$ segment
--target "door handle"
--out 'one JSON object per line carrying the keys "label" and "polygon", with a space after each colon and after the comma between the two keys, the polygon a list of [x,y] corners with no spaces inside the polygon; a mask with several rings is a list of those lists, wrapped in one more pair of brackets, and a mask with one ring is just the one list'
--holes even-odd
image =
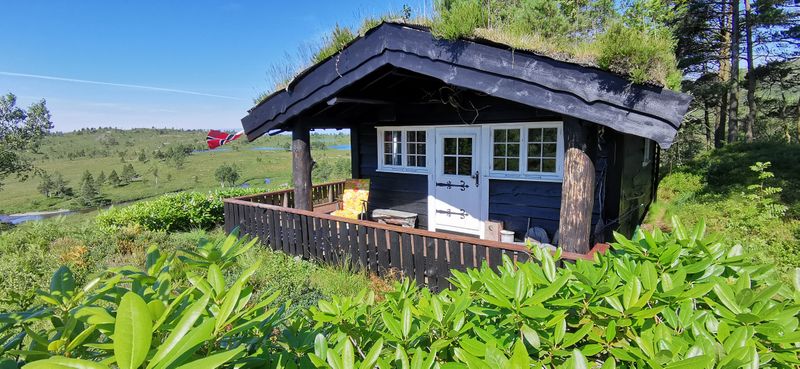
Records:
{"label": "door handle", "polygon": [[480,172],[478,171],[477,170],[473,176],[470,176],[475,179],[475,186],[478,187],[479,187]]}

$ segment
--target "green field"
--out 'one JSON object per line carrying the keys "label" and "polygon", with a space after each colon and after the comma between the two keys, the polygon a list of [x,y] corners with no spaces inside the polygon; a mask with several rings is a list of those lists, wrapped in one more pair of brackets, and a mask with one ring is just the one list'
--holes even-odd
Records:
{"label": "green field", "polygon": [[[114,129],[86,129],[81,131],[53,135],[46,138],[33,159],[36,167],[48,173],[60,172],[77,195],[83,173],[88,170],[96,179],[102,171],[107,177],[113,169],[120,175],[124,165],[131,164],[140,178],[126,185],[117,187],[107,184],[100,186],[101,195],[113,204],[123,203],[148,198],[166,193],[185,190],[208,190],[219,188],[221,184],[214,178],[214,171],[222,164],[235,164],[241,176],[236,185],[246,182],[254,186],[263,186],[265,177],[270,179],[270,188],[286,185],[291,181],[291,154],[286,149],[291,142],[288,135],[265,136],[253,142],[247,142],[244,138],[215,151],[195,152],[185,157],[185,162],[179,166],[169,160],[160,160],[155,157],[156,151],[166,152],[171,148],[190,147],[196,150],[205,149],[206,131],[195,130],[145,129],[124,130]],[[83,207],[73,198],[48,198],[36,190],[41,179],[35,175],[24,181],[20,181],[13,177],[6,180],[0,199],[0,213],[9,213],[61,209],[79,209]],[[349,151],[326,148],[328,145],[349,145],[349,136],[345,134],[314,134],[312,138],[312,155],[318,163],[317,168],[334,167],[350,167],[340,162],[349,160]],[[280,150],[260,151],[253,148],[279,148]],[[140,161],[140,155],[143,151],[145,161]],[[158,177],[153,173],[157,170]]]}

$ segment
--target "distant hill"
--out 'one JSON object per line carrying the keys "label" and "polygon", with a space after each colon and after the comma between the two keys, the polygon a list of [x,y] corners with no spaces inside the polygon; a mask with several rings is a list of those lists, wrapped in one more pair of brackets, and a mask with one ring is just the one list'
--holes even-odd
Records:
{"label": "distant hill", "polygon": [[[291,176],[290,135],[265,136],[251,143],[243,138],[214,151],[207,151],[206,141],[207,130],[188,130],[145,128],[125,130],[112,128],[88,128],[66,133],[55,133],[45,138],[38,152],[32,158],[39,171],[54,176],[60,173],[77,195],[82,177],[87,170],[96,180],[100,175],[107,178],[113,170],[120,176],[125,166],[132,166],[136,175],[127,185],[115,186],[107,181],[98,188],[106,202],[123,203],[181,190],[210,190],[220,185],[214,177],[214,171],[224,163],[237,165],[241,175],[240,183],[246,182],[252,185],[264,185],[265,179],[270,179],[270,187],[289,183]],[[35,175],[23,182],[10,177],[1,191],[0,214],[39,210],[85,208],[73,197],[47,197],[36,189],[43,180]],[[331,160],[347,160],[348,156],[349,134],[312,134],[312,148],[315,159],[323,164]],[[326,149],[332,146],[340,149]]]}

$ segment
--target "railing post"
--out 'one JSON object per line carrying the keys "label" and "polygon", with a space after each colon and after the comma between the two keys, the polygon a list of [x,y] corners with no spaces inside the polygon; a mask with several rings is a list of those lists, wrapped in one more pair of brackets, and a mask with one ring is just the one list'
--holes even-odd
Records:
{"label": "railing post", "polygon": [[307,125],[300,122],[294,126],[292,133],[292,160],[294,193],[294,208],[304,210],[312,210],[312,183],[311,179],[312,161],[310,150],[310,131]]}

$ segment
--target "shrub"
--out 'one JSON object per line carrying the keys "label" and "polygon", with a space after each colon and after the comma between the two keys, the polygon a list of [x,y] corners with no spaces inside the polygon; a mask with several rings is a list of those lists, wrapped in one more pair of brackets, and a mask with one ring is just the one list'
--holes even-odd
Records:
{"label": "shrub", "polygon": [[188,231],[194,229],[210,229],[223,222],[223,206],[222,199],[260,192],[264,189],[250,188],[234,188],[205,193],[197,192],[185,192],[163,195],[154,200],[138,202],[129,206],[121,208],[113,208],[98,215],[97,220],[101,226],[117,228],[129,225],[138,224],[146,229],[171,232],[178,231]]}
{"label": "shrub", "polygon": [[776,281],[771,266],[750,262],[739,246],[731,247],[705,235],[703,222],[688,230],[675,220],[673,233],[638,231],[631,240],[619,235],[611,253],[558,268],[559,258],[537,248],[532,250],[535,262],[516,263],[506,257],[500,267],[453,271],[453,289],[434,294],[405,279],[381,300],[367,290],[354,297],[335,296],[307,310],[291,313],[285,304],[274,305],[276,294],[254,300],[252,277],[260,268],[258,261],[239,274],[228,269],[254,245],[231,239],[177,255],[150,248],[145,268],[124,267],[114,269],[78,288],[66,267],[55,272],[49,290],[39,292],[40,304],[26,311],[0,315],[1,364],[11,368],[30,362],[31,369],[60,365],[103,369],[111,362],[122,368],[192,365],[213,368],[225,365],[233,367],[413,368],[532,368],[729,368],[752,367],[793,368],[800,365],[798,319],[800,308],[800,270],[794,288]]}

